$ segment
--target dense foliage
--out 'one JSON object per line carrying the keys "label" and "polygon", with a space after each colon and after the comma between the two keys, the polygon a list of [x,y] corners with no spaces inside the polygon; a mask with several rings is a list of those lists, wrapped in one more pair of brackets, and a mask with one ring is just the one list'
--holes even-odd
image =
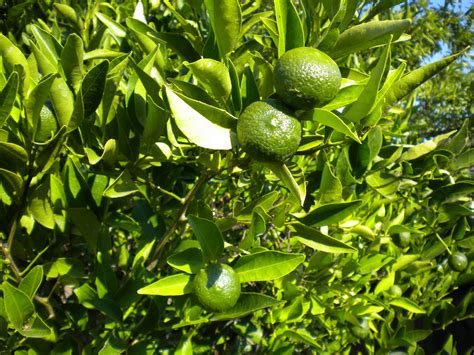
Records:
{"label": "dense foliage", "polygon": [[[429,64],[416,61],[427,47],[416,37],[422,33],[437,42],[452,40],[429,31],[414,32],[413,24],[432,23],[411,13],[417,2],[353,0],[290,0],[68,1],[6,1],[0,10],[0,235],[2,243],[0,310],[0,351],[10,353],[279,353],[451,353],[472,351],[473,286],[472,181],[470,170],[474,157],[465,107],[452,110],[440,103],[465,81],[448,79],[464,77],[455,60],[465,58],[467,35],[451,46],[454,53]],[[236,135],[237,117],[253,102],[276,97],[273,69],[278,58],[291,49],[304,46],[319,48],[337,62],[342,74],[342,86],[334,99],[323,106],[295,111],[304,131],[296,154],[287,163],[254,161],[239,146]],[[210,262],[226,263],[237,273],[242,292],[235,306],[221,312],[206,311],[193,293],[193,278]],[[436,95],[412,91],[441,77],[445,78]],[[469,96],[453,93],[453,107]],[[416,129],[411,119],[430,113],[430,120],[418,118]],[[453,25],[453,33],[467,33]]]}

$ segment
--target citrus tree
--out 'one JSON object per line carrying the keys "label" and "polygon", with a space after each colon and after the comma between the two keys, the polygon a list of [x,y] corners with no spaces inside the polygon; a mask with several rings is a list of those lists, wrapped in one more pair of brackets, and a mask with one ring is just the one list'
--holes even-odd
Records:
{"label": "citrus tree", "polygon": [[412,92],[463,55],[465,49],[415,69],[408,69],[411,24],[410,13],[392,9],[403,1],[334,0],[276,0],[272,2],[235,0],[127,1],[42,1],[8,2],[1,10],[0,61],[0,231],[2,246],[0,313],[0,350],[9,353],[181,353],[388,353],[461,352],[469,350],[469,321],[472,317],[473,251],[470,166],[474,160],[467,119],[457,129],[421,139],[408,123],[418,104]]}

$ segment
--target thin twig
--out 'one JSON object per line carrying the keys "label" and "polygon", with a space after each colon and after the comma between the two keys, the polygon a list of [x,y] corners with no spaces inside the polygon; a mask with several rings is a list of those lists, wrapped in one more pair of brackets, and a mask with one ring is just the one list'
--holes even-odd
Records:
{"label": "thin twig", "polygon": [[182,205],[179,210],[175,217],[174,221],[170,227],[163,236],[160,242],[156,248],[151,259],[151,261],[147,267],[147,271],[152,271],[158,263],[159,257],[163,248],[169,241],[172,236],[176,230],[179,224],[184,218],[186,212],[191,202],[194,198],[199,189],[209,180],[211,174],[207,174],[207,173],[200,176],[191,190],[187,194],[184,198]]}

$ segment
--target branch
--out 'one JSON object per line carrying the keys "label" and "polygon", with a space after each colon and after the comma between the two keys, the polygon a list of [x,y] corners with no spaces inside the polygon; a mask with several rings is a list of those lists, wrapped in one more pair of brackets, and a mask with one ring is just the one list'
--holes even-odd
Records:
{"label": "branch", "polygon": [[185,214],[191,202],[194,198],[199,189],[209,180],[211,176],[209,173],[204,173],[206,174],[201,175],[193,187],[182,200],[183,201],[182,205],[177,213],[173,222],[170,227],[163,236],[160,242],[156,248],[154,252],[150,262],[146,269],[149,271],[151,271],[157,266],[161,252],[164,247],[169,241],[171,237],[176,230],[180,222],[184,220]]}

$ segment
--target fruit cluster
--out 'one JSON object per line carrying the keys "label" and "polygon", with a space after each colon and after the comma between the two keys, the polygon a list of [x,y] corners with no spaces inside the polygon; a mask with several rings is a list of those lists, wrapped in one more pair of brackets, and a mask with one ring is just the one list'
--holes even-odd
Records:
{"label": "fruit cluster", "polygon": [[329,56],[315,48],[307,47],[301,47],[289,50],[278,59],[274,71],[274,78],[276,97],[262,101],[253,102],[240,115],[237,126],[237,134],[240,145],[254,160],[265,162],[283,162],[289,159],[298,149],[301,138],[301,124],[295,116],[294,111],[299,110],[307,110],[325,104],[334,98],[338,91],[341,83],[341,74],[337,65]]}

